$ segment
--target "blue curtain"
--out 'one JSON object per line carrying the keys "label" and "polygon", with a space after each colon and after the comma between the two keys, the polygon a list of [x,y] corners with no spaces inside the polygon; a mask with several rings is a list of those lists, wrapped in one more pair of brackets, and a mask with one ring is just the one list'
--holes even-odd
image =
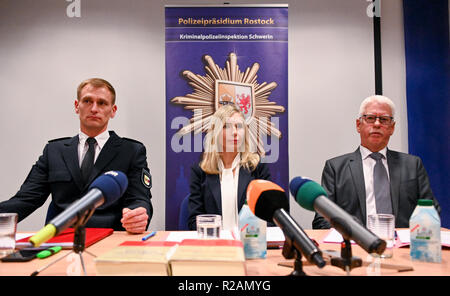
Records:
{"label": "blue curtain", "polygon": [[420,156],[428,173],[432,189],[442,208],[441,213],[441,226],[450,228],[450,180],[449,176],[450,166],[450,134],[449,59],[449,23],[448,0],[403,0],[406,68],[406,80],[408,127],[409,153],[415,155]]}

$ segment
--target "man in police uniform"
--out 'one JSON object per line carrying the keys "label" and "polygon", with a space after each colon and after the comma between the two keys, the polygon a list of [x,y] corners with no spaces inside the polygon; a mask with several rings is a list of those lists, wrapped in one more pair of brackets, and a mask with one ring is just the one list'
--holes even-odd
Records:
{"label": "man in police uniform", "polygon": [[92,78],[82,82],[77,89],[77,98],[74,103],[75,111],[79,116],[80,122],[80,133],[72,138],[63,138],[49,141],[41,155],[18,192],[11,199],[0,203],[0,212],[18,212],[20,222],[43,204],[51,193],[52,199],[47,216],[47,221],[61,212],[78,199],[84,196],[93,180],[105,172],[115,170],[125,173],[128,179],[128,188],[122,197],[109,206],[97,208],[92,216],[87,222],[86,227],[112,228],[116,230],[126,230],[132,233],[141,233],[146,230],[152,216],[151,191],[151,177],[147,165],[145,145],[132,139],[122,138],[112,131],[107,130],[109,119],[115,116],[117,109],[115,102],[115,91],[111,84],[105,80],[97,78]]}

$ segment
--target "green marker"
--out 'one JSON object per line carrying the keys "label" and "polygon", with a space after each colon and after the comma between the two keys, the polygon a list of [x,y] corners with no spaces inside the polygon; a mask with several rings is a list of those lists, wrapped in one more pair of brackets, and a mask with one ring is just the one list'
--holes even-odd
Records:
{"label": "green marker", "polygon": [[56,246],[54,247],[50,247],[50,248],[40,252],[35,256],[38,258],[43,259],[48,257],[59,252],[62,248],[61,246]]}

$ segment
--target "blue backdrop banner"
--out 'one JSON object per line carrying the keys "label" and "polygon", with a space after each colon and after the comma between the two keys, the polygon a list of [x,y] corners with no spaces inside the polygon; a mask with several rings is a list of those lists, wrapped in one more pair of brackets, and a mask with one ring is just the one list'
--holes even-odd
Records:
{"label": "blue backdrop banner", "polygon": [[249,127],[251,134],[259,145],[257,150],[266,152],[262,162],[268,163],[273,182],[277,183],[288,193],[289,174],[288,159],[288,13],[288,5],[266,6],[194,6],[169,6],[165,7],[166,86],[166,230],[178,230],[180,206],[181,202],[189,193],[189,183],[191,166],[199,163],[203,147],[203,141],[211,115],[216,111],[223,101],[231,101],[239,107]]}
{"label": "blue backdrop banner", "polygon": [[449,84],[449,19],[448,0],[419,0],[415,1],[403,1],[405,44],[407,104],[408,110],[408,131],[409,153],[420,156],[428,173],[432,189],[441,206],[441,226],[450,228],[450,201],[449,194],[450,188],[449,184],[450,158],[450,107]]}

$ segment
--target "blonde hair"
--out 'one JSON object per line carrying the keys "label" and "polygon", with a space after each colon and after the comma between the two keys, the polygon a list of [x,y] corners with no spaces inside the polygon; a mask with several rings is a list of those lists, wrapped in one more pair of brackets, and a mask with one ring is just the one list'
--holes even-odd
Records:
{"label": "blonde hair", "polygon": [[[234,103],[220,107],[211,118],[209,129],[205,137],[205,150],[202,155],[202,159],[200,163],[200,166],[203,171],[209,174],[220,174],[219,167],[220,153],[222,149],[219,138],[221,136],[227,119],[237,113],[244,119],[243,115]],[[252,152],[256,146],[251,144],[247,123],[246,125],[243,119],[244,131],[245,129],[244,151],[237,150],[241,158],[240,165],[250,171],[254,171],[260,160],[260,156],[257,152]]]}
{"label": "blonde hair", "polygon": [[112,95],[112,105],[114,105],[115,104],[116,94],[115,90],[111,84],[107,81],[103,79],[99,78],[89,78],[91,79],[87,79],[80,83],[80,84],[77,89],[77,98],[78,102],[80,100],[81,90],[87,85],[91,85],[96,88],[106,87],[111,93]]}

